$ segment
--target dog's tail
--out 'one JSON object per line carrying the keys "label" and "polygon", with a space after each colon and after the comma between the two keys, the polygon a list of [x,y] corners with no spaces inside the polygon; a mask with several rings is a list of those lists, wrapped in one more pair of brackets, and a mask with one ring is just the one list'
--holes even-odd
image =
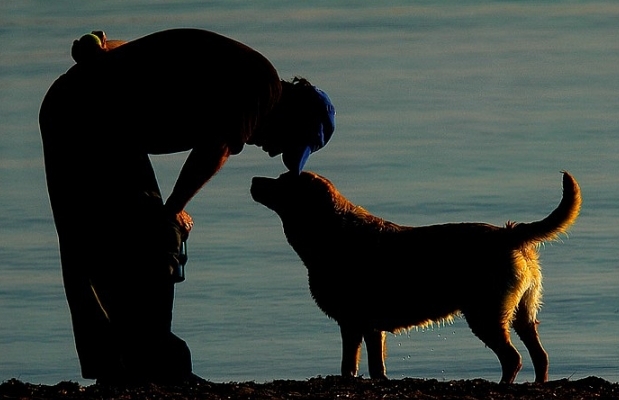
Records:
{"label": "dog's tail", "polygon": [[563,175],[563,197],[556,209],[544,219],[529,223],[508,223],[507,226],[510,230],[516,242],[523,244],[528,243],[538,243],[557,239],[560,233],[566,233],[568,228],[574,223],[578,216],[580,211],[582,201],[580,187],[574,178],[567,171],[562,171]]}

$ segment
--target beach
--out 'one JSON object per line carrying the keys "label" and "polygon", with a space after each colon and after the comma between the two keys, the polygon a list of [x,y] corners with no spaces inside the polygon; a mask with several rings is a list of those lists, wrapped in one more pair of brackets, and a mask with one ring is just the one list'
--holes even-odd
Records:
{"label": "beach", "polygon": [[436,380],[412,379],[378,381],[367,379],[329,376],[312,378],[304,381],[288,380],[278,380],[261,384],[253,382],[208,383],[194,386],[161,386],[151,385],[128,388],[117,388],[95,385],[85,387],[73,382],[61,382],[56,385],[37,385],[25,383],[18,380],[10,380],[0,385],[0,398],[28,400],[43,399],[53,400],[58,399],[84,400],[105,399],[145,400],[150,399],[173,399],[180,400],[199,399],[203,400],[228,399],[276,400],[283,399],[307,400],[334,399],[361,399],[365,400],[390,399],[443,399],[494,400],[511,399],[525,400],[542,399],[615,399],[619,397],[619,385],[596,377],[589,377],[573,381],[566,379],[540,384],[527,383],[504,385],[480,379],[441,382]]}

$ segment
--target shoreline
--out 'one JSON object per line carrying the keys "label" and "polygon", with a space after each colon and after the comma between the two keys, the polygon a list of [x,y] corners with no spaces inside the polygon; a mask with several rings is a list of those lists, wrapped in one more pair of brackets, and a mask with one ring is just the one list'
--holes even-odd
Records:
{"label": "shoreline", "polygon": [[528,383],[501,384],[480,379],[445,381],[433,379],[404,378],[381,381],[362,378],[346,378],[339,376],[319,376],[302,381],[288,380],[276,380],[264,383],[246,382],[236,382],[218,383],[209,381],[191,386],[174,386],[146,385],[127,387],[113,387],[96,384],[82,386],[76,382],[64,381],[54,385],[31,384],[14,378],[0,383],[0,399],[38,400],[43,399],[87,400],[112,399],[134,400],[159,399],[243,399],[262,400],[295,399],[299,400],[342,399],[441,399],[494,400],[511,399],[525,400],[557,398],[564,399],[619,399],[619,383],[609,381],[593,376],[577,380],[561,379],[542,384]]}

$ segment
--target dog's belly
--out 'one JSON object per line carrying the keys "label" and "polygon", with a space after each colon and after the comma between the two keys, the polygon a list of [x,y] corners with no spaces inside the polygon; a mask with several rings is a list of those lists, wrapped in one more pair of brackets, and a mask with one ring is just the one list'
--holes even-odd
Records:
{"label": "dog's belly", "polygon": [[[400,239],[408,235],[397,235],[398,239],[379,242],[351,240],[343,237],[327,258],[323,254],[301,255],[308,270],[310,290],[318,306],[329,316],[341,324],[348,323],[386,331],[394,331],[449,320],[454,316],[484,304],[500,304],[502,293],[518,280],[513,265],[513,250],[503,246],[490,246],[491,241],[472,237],[447,243],[451,245],[446,249],[435,248],[436,241],[423,240],[422,253],[415,252],[408,246],[404,246]],[[457,225],[456,229],[464,229],[465,225]],[[488,282],[493,282],[492,287],[488,287]]]}
{"label": "dog's belly", "polygon": [[335,320],[341,325],[351,325],[385,331],[394,332],[416,326],[425,326],[434,322],[449,320],[461,310],[457,298],[453,291],[442,296],[442,290],[429,296],[414,290],[397,289],[393,291],[378,282],[376,286],[368,287],[358,282],[338,279],[334,277],[310,275],[310,291],[317,305],[326,315]]}

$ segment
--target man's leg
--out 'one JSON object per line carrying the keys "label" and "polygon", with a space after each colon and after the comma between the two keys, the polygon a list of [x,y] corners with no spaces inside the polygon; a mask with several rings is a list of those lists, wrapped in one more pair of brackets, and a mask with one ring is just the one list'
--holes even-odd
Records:
{"label": "man's leg", "polygon": [[76,349],[80,363],[82,377],[89,379],[97,379],[111,371],[121,374],[122,368],[119,351],[111,343],[111,326],[106,314],[100,305],[91,285],[85,266],[92,255],[82,254],[83,247],[79,242],[67,239],[62,242],[68,242],[74,245],[61,245],[62,274],[65,292],[70,311]]}
{"label": "man's leg", "polygon": [[[111,323],[112,335],[119,350],[128,380],[156,382],[179,382],[191,374],[192,368],[190,352],[185,342],[172,333],[172,314],[175,288],[162,242],[163,233],[162,200],[158,191],[142,191],[135,195],[123,195],[122,211],[114,212],[116,223],[110,224],[106,234],[108,246],[102,257],[106,261],[98,267],[93,279],[93,285],[100,301],[106,311]],[[125,220],[128,210],[133,210],[130,214],[130,221]],[[128,224],[126,229],[117,229],[123,224]]]}

